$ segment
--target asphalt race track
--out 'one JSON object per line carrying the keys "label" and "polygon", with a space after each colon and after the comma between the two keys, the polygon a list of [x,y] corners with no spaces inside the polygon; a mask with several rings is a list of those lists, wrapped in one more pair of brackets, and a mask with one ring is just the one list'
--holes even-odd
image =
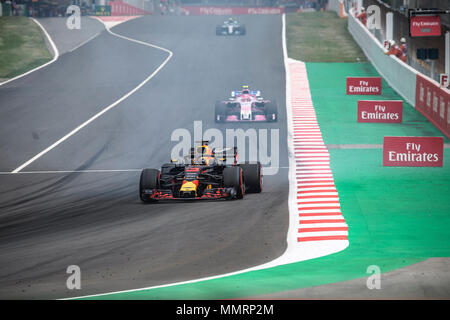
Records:
{"label": "asphalt race track", "polygon": [[[222,22],[223,17],[194,17],[148,16],[124,23],[112,29],[116,33],[167,48],[175,54],[166,66],[137,92],[16,174],[8,174],[138,85],[168,57],[165,52],[115,37],[105,31],[80,48],[64,54],[54,63],[34,73],[0,87],[0,171],[4,173],[0,175],[0,299],[46,299],[62,298],[159,285],[227,273],[258,265],[280,256],[285,250],[288,225],[288,193],[285,98],[285,78],[281,40],[281,15],[243,16],[239,19],[247,25],[247,35],[243,37],[216,37],[215,25]],[[278,175],[264,176],[264,193],[248,195],[241,201],[184,202],[143,205],[138,198],[139,171],[97,172],[70,172],[78,170],[125,170],[159,166],[170,159],[170,152],[175,143],[170,140],[173,130],[183,128],[192,131],[195,120],[202,120],[203,130],[210,128],[279,129],[280,167]],[[261,90],[265,97],[278,100],[280,121],[273,124],[214,124],[214,103],[242,85]],[[82,289],[70,291],[66,287],[68,265],[79,265],[82,273]],[[50,173],[25,173],[48,170],[69,172]]]}

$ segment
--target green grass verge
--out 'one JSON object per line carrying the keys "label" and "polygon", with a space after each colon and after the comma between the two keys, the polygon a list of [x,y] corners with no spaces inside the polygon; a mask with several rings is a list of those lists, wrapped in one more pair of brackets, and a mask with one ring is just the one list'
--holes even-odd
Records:
{"label": "green grass verge", "polygon": [[288,56],[291,58],[306,62],[348,62],[367,61],[365,55],[347,30],[347,19],[340,19],[335,12],[329,11],[323,12],[290,13],[286,15],[286,32]]}
{"label": "green grass verge", "polygon": [[34,68],[51,60],[52,56],[48,50],[45,43],[44,36],[40,28],[31,20],[25,17],[0,17],[0,78],[11,78]]}

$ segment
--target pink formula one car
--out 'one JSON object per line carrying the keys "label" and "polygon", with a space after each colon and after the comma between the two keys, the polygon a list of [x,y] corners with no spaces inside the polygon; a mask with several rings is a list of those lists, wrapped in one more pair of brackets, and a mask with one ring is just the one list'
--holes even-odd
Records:
{"label": "pink formula one car", "polygon": [[273,122],[277,121],[278,115],[276,102],[264,99],[260,94],[260,91],[249,90],[248,86],[243,86],[242,91],[232,91],[231,97],[226,100],[216,102],[215,111],[215,122],[237,122],[241,121],[250,122],[259,122],[264,121],[269,122]]}

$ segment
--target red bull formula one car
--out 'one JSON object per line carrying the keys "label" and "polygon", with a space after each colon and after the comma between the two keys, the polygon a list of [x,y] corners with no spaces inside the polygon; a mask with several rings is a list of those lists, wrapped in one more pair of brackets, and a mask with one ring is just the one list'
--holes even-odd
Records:
{"label": "red bull formula one car", "polygon": [[191,149],[190,155],[186,156],[182,164],[175,161],[162,165],[161,170],[155,169],[143,169],[140,176],[139,195],[141,200],[146,203],[172,199],[190,200],[195,199],[242,199],[246,193],[260,193],[262,189],[262,181],[261,164],[257,162],[237,163],[237,148],[211,149],[206,141],[202,141],[201,145]]}
{"label": "red bull formula one car", "polygon": [[243,86],[241,91],[232,91],[231,97],[226,100],[216,102],[215,111],[215,121],[220,123],[223,122],[236,122],[240,121],[249,122],[260,122],[264,121],[269,122],[275,122],[278,118],[278,108],[275,101],[268,100],[261,97],[261,92],[256,90],[249,90],[248,86]]}

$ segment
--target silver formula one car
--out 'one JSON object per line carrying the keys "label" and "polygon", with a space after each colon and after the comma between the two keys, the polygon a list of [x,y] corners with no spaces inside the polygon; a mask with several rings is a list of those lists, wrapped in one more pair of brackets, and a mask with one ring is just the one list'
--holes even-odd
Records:
{"label": "silver formula one car", "polygon": [[241,24],[237,21],[232,18],[230,18],[222,24],[216,26],[216,35],[245,35],[246,33],[246,29],[244,24]]}

